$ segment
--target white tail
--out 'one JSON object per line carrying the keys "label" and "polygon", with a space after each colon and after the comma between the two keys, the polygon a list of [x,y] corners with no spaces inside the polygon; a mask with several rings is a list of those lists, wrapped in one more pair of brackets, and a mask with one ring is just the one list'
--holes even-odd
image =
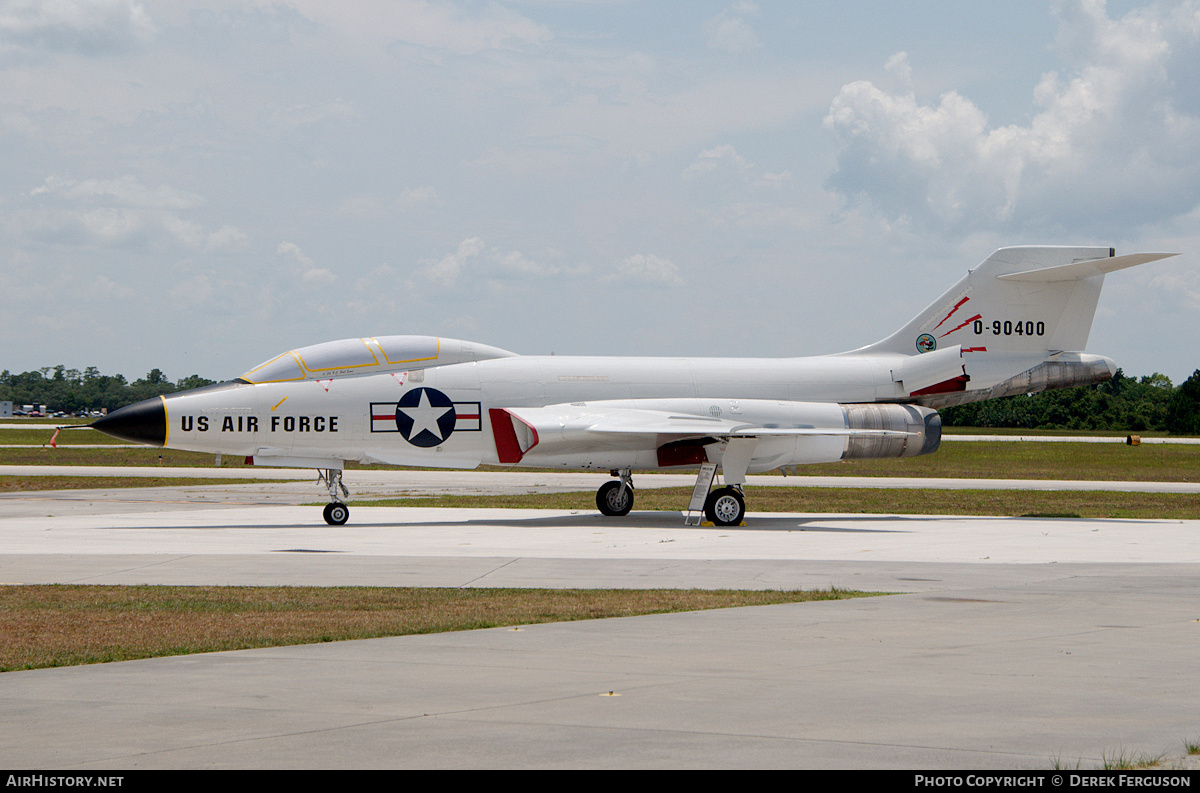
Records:
{"label": "white tail", "polygon": [[[1114,366],[1106,357],[1080,355],[1085,348],[1106,273],[1176,255],[1161,253],[1132,254],[1118,257],[1110,247],[1029,247],[1001,248],[967,274],[960,282],[890,337],[849,354],[903,354],[907,359],[893,364],[894,380],[905,383],[904,393],[916,401],[936,406],[1096,382],[1111,376]],[[962,374],[952,380],[948,376],[961,356]]]}

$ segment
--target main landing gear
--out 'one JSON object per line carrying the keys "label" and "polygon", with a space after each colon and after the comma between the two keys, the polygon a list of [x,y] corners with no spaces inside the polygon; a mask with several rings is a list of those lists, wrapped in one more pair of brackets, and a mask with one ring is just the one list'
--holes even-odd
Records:
{"label": "main landing gear", "polygon": [[604,516],[623,516],[628,514],[632,509],[634,497],[631,473],[630,469],[612,470],[611,475],[620,477],[619,481],[608,481],[598,489],[596,496],[597,507]]}
{"label": "main landing gear", "polygon": [[324,519],[330,525],[342,526],[347,522],[349,515],[349,508],[341,499],[348,498],[349,492],[342,482],[342,469],[318,469],[318,481],[327,485],[331,502],[325,506],[323,513]]}
{"label": "main landing gear", "polygon": [[[745,499],[740,485],[727,485],[712,490],[715,472],[715,464],[710,468],[706,465],[700,473],[697,481],[696,492],[693,496],[693,506],[689,508],[689,513],[703,505],[703,513],[706,519],[717,526],[734,526],[742,524],[745,514]],[[619,477],[618,481],[608,481],[599,488],[596,494],[596,503],[599,510],[605,516],[625,516],[631,511],[634,499],[632,477],[629,469],[613,470],[611,476]],[[696,500],[699,494],[706,494],[701,502]]]}
{"label": "main landing gear", "polygon": [[716,526],[733,526],[742,524],[745,513],[744,496],[739,486],[725,486],[710,492],[705,500],[704,511],[705,517]]}

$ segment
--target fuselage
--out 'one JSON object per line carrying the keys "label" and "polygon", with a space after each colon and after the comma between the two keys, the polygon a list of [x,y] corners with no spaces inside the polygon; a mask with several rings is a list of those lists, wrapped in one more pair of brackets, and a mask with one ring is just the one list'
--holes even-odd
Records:
{"label": "fuselage", "polygon": [[[236,382],[165,397],[167,447],[248,456],[325,457],[334,449],[364,449],[368,458],[386,450],[391,458],[412,458],[415,464],[436,465],[438,458],[457,467],[499,462],[487,417],[490,408],[537,407],[561,403],[656,399],[698,399],[711,401],[713,411],[729,415],[729,401],[753,400],[800,402],[871,402],[894,391],[888,370],[882,362],[831,358],[753,359],[518,356],[406,371],[298,381],[250,384]],[[443,444],[424,448],[408,443],[396,426],[394,413],[402,396],[416,389],[431,389],[447,396],[454,407],[457,421]],[[362,459],[361,453],[338,451],[348,459]]]}
{"label": "fuselage", "polygon": [[[770,426],[812,427],[838,422],[816,405],[913,401],[896,380],[893,356],[845,356],[783,359],[574,357],[568,356],[513,356],[405,371],[253,384],[236,382],[163,397],[166,431],[160,442],[169,448],[244,456],[290,464],[327,468],[335,460],[466,468],[483,464],[562,465],[566,467],[660,467],[653,451],[670,439],[659,437],[636,458],[600,454],[551,462],[536,455],[521,460],[504,459],[493,434],[492,410],[603,403],[627,408],[653,400],[667,400],[660,408],[708,416],[734,417]],[[845,438],[826,439],[819,459],[837,459],[848,444]],[[434,423],[414,429],[407,417],[428,414]],[[805,439],[806,447],[815,447],[816,439]]]}

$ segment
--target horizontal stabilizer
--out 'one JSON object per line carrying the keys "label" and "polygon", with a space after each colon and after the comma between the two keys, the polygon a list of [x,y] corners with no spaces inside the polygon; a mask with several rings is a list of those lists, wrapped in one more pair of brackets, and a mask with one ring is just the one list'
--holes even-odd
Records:
{"label": "horizontal stabilizer", "polygon": [[1178,255],[1174,253],[1137,253],[1075,262],[1051,267],[1006,274],[997,276],[999,280],[1047,282],[1079,280]]}
{"label": "horizontal stabilizer", "polygon": [[892,380],[902,382],[906,392],[913,393],[962,376],[964,373],[961,344],[939,350],[908,357],[892,370]]}

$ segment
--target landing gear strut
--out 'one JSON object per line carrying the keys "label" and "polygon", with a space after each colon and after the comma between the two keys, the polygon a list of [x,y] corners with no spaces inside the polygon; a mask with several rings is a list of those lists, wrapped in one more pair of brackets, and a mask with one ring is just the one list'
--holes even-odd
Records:
{"label": "landing gear strut", "polygon": [[599,488],[596,494],[596,501],[599,511],[606,516],[625,516],[631,511],[634,499],[632,478],[629,468],[611,472],[613,476],[619,476],[621,480],[607,482]]}
{"label": "landing gear strut", "polygon": [[[745,501],[741,481],[729,482],[729,478],[724,479],[727,484],[713,489],[713,485],[716,480],[717,463],[705,463],[700,466],[685,520],[685,525],[701,525],[702,519],[713,525],[720,526],[734,526],[741,525],[745,515]],[[744,482],[744,471],[734,471],[733,475]],[[695,512],[695,524],[691,524]]]}
{"label": "landing gear strut", "polygon": [[331,502],[325,506],[323,513],[325,521],[331,525],[341,526],[347,522],[349,515],[349,508],[341,499],[349,497],[349,492],[342,482],[342,469],[318,469],[318,481],[327,485]]}

